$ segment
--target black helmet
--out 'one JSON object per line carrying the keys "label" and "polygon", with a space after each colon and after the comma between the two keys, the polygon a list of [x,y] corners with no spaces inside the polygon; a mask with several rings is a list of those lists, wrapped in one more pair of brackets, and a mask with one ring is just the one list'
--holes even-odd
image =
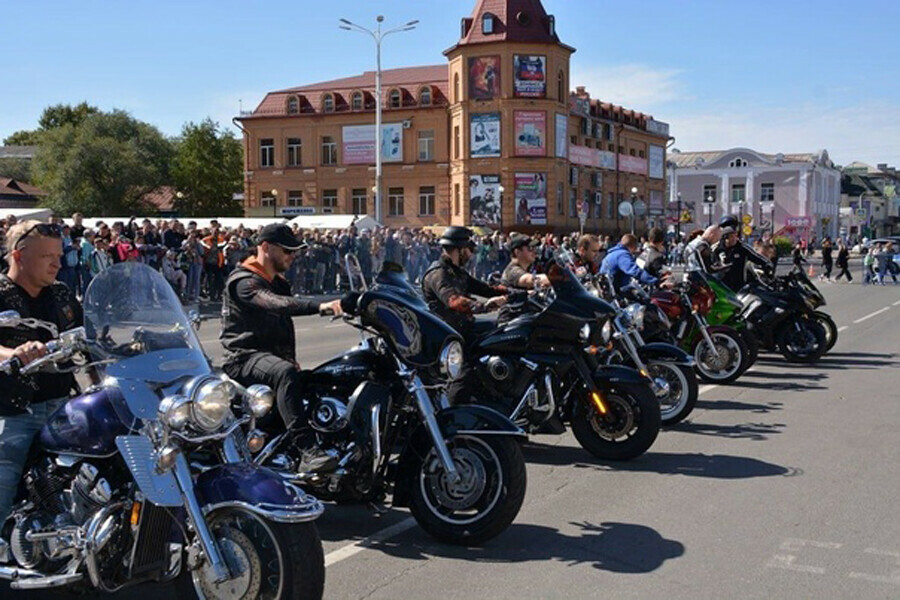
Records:
{"label": "black helmet", "polygon": [[439,244],[443,247],[448,248],[459,248],[467,246],[471,247],[475,245],[471,242],[472,231],[466,227],[462,226],[449,226],[443,233],[439,240]]}
{"label": "black helmet", "polygon": [[723,228],[727,227],[731,227],[735,231],[739,231],[739,220],[737,216],[732,215],[728,215],[722,217],[719,222],[719,226]]}

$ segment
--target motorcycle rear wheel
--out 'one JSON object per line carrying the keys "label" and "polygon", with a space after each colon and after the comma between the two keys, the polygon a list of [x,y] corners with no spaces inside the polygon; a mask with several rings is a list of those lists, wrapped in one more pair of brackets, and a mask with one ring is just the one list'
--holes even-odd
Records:
{"label": "motorcycle rear wheel", "polygon": [[742,373],[746,371],[755,364],[759,354],[759,342],[754,333],[748,329],[739,330],[742,340],[745,344],[747,348],[747,355],[742,368]]}
{"label": "motorcycle rear wheel", "polygon": [[699,392],[696,373],[689,367],[664,361],[651,361],[646,365],[651,377],[664,379],[669,387],[669,392],[664,398],[657,397],[660,404],[661,422],[663,426],[673,425],[685,419],[692,411],[698,399]]}
{"label": "motorcycle rear wheel", "polygon": [[821,311],[816,311],[814,314],[816,321],[824,328],[826,336],[826,346],[825,353],[829,352],[837,342],[838,336],[838,329],[832,318],[828,314]]}
{"label": "motorcycle rear wheel", "polygon": [[[825,329],[818,321],[810,319],[798,319],[784,324],[783,328],[779,334],[776,342],[779,350],[787,361],[807,364],[814,363],[827,351],[827,342]],[[800,331],[796,329],[796,324],[800,324]]]}
{"label": "motorcycle rear wheel", "polygon": [[438,540],[457,545],[478,545],[496,536],[506,529],[518,514],[524,499],[527,483],[525,460],[517,440],[509,436],[491,435],[480,436],[461,434],[447,438],[446,443],[462,480],[456,482],[450,481],[436,452],[433,447],[424,458],[420,459],[411,492],[410,511],[423,529]]}
{"label": "motorcycle rear wheel", "polygon": [[594,456],[602,459],[619,461],[632,459],[644,453],[653,443],[658,435],[661,423],[660,403],[648,386],[633,393],[614,390],[606,395],[605,400],[607,415],[601,415],[585,391],[582,399],[576,403],[571,425],[573,433],[580,445]]}

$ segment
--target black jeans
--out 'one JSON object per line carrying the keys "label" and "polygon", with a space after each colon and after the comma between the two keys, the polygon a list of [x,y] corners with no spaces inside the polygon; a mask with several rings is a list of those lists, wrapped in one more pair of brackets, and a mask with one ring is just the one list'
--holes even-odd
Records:
{"label": "black jeans", "polygon": [[306,426],[306,407],[301,395],[302,385],[302,374],[295,364],[270,353],[255,352],[242,355],[238,358],[225,363],[222,368],[226,374],[243,385],[262,384],[269,386],[275,394],[278,411],[286,429],[300,429]]}

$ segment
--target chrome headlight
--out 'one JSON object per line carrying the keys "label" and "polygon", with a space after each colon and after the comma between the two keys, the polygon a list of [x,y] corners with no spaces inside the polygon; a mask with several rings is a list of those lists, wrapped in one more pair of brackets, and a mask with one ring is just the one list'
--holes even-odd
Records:
{"label": "chrome headlight", "polygon": [[604,344],[608,344],[612,338],[613,334],[613,328],[611,319],[608,318],[601,331],[601,338]]}
{"label": "chrome headlight", "polygon": [[445,345],[440,355],[441,370],[442,374],[452,380],[454,380],[460,375],[463,365],[463,351],[461,343],[457,340],[453,340]]}
{"label": "chrome headlight", "polygon": [[644,318],[646,310],[645,306],[638,304],[632,304],[623,309],[637,330],[642,330],[644,325]]}
{"label": "chrome headlight", "polygon": [[158,413],[160,421],[173,430],[180,431],[187,425],[191,418],[191,402],[187,397],[180,395],[174,396],[167,396],[160,403],[158,409]]}
{"label": "chrome headlight", "polygon": [[248,387],[246,391],[246,401],[245,405],[254,418],[260,418],[269,412],[273,407],[275,400],[274,393],[270,387],[260,384],[255,384]]}
{"label": "chrome headlight", "polygon": [[219,379],[211,379],[202,384],[196,394],[192,406],[192,413],[194,424],[206,431],[213,431],[222,426],[231,414],[230,404],[234,391],[234,386],[229,382]]}
{"label": "chrome headlight", "polygon": [[579,332],[579,340],[581,343],[585,343],[589,340],[591,332],[590,324],[585,323],[582,327]]}

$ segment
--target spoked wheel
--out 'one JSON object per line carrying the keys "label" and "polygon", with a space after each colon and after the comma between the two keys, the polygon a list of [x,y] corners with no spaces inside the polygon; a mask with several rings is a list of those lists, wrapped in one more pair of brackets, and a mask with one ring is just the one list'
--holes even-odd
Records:
{"label": "spoked wheel", "polygon": [[670,362],[661,361],[648,363],[647,368],[651,377],[657,381],[662,389],[657,395],[660,407],[662,425],[672,425],[685,419],[692,411],[697,401],[699,392],[696,373],[690,367],[674,364]]}
{"label": "spoked wheel", "polygon": [[524,457],[516,440],[508,436],[492,436],[456,435],[445,441],[459,476],[455,481],[447,474],[436,451],[432,448],[419,465],[418,476],[413,485],[410,509],[420,526],[437,539],[453,544],[476,545],[494,537],[506,529],[520,511],[526,488],[526,473]]}
{"label": "spoked wheel", "polygon": [[826,337],[826,346],[825,353],[829,352],[834,346],[838,338],[838,329],[832,318],[828,314],[821,311],[816,311],[814,314],[815,319],[824,329]]}
{"label": "spoked wheel", "polygon": [[694,349],[694,357],[696,361],[696,369],[698,376],[706,382],[717,383],[731,383],[741,375],[744,358],[747,353],[746,346],[738,333],[733,331],[715,331],[709,333],[714,346],[711,350],[705,338],[701,336]]}
{"label": "spoked wheel", "polygon": [[314,523],[283,524],[269,522],[255,513],[241,509],[220,509],[208,515],[206,519],[232,578],[216,584],[210,564],[205,561],[196,569],[189,571],[184,561],[181,573],[176,581],[177,598],[198,598],[202,600],[249,600],[253,599],[274,600],[284,599],[303,600],[318,600],[323,596],[325,574],[323,548]]}
{"label": "spoked wheel", "polygon": [[810,319],[796,319],[784,324],[783,328],[777,339],[777,343],[779,350],[788,361],[803,363],[814,363],[826,352],[827,345],[825,328],[817,321]]}
{"label": "spoked wheel", "polygon": [[628,460],[643,454],[654,442],[658,434],[660,426],[660,404],[648,385],[646,388],[630,392],[612,391],[601,398],[604,412],[598,407],[591,394],[585,393],[585,397],[577,403],[571,424],[573,433],[581,446],[596,457],[611,460]]}

